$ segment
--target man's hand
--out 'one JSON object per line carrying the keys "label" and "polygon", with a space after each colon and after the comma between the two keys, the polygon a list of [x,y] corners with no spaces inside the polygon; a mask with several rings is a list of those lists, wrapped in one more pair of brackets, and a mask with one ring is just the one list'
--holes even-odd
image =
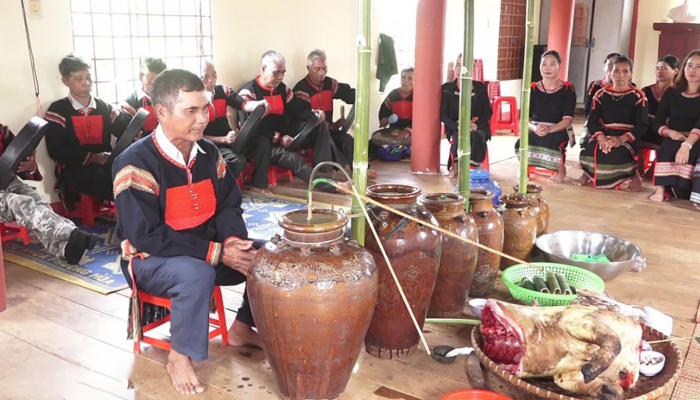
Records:
{"label": "man's hand", "polygon": [[245,275],[247,274],[252,265],[252,261],[257,253],[257,250],[253,248],[253,241],[247,240],[232,240],[225,245],[222,252],[221,261],[223,263],[227,266]]}
{"label": "man's hand", "polygon": [[32,173],[36,171],[37,169],[37,164],[35,158],[36,151],[33,151],[31,155],[26,158],[25,159],[25,160],[20,163],[17,170],[17,174],[28,172],[26,173]]}
{"label": "man's hand", "polygon": [[685,136],[681,133],[677,131],[672,129],[668,129],[666,133],[668,137],[672,139],[673,140],[679,141],[683,141],[685,140]]}
{"label": "man's hand", "polygon": [[401,140],[405,139],[411,135],[412,135],[412,129],[407,127],[407,128],[402,129],[398,136],[398,139]]}
{"label": "man's hand", "polygon": [[329,130],[333,131],[342,129],[343,125],[344,125],[346,120],[345,118],[340,118],[342,119],[338,119],[337,121],[330,124],[329,125]]}
{"label": "man's hand", "polygon": [[478,130],[478,126],[474,123],[472,122],[470,125],[470,130],[473,131],[474,131]]}
{"label": "man's hand", "polygon": [[315,109],[317,110],[313,110],[313,111],[317,116],[319,119],[319,121],[317,125],[320,124],[321,124],[326,121],[325,111],[324,113],[324,111],[320,109]]}
{"label": "man's hand", "polygon": [[293,141],[294,139],[294,138],[288,135],[283,135],[280,141],[280,145],[285,148],[289,147]]}
{"label": "man's hand", "polygon": [[222,137],[222,143],[224,144],[228,144],[228,145],[232,144],[235,140],[237,136],[238,132],[235,130],[231,130],[226,136]]}
{"label": "man's hand", "polygon": [[93,154],[90,160],[90,164],[99,165],[101,166],[104,165],[111,154],[110,152],[101,152],[103,153],[99,153]]}
{"label": "man's hand", "polygon": [[388,118],[382,118],[380,121],[380,127],[382,128],[384,128],[389,125]]}

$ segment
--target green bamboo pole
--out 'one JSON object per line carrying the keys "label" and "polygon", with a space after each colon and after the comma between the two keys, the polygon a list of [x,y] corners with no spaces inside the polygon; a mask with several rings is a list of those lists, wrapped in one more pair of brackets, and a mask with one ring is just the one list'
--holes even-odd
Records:
{"label": "green bamboo pole", "polygon": [[[524,59],[521,102],[520,123],[520,155],[519,194],[526,194],[527,190],[527,175],[529,147],[529,127],[528,129],[531,80],[531,74],[533,62],[534,36],[534,0],[528,0],[527,7],[526,34],[526,40],[524,52]],[[517,112],[513,109],[511,113]]]}
{"label": "green bamboo pole", "polygon": [[464,35],[464,46],[462,60],[462,67],[460,73],[460,104],[459,127],[458,165],[459,171],[458,184],[459,192],[466,197],[465,208],[469,210],[470,175],[471,147],[470,141],[471,131],[471,119],[472,91],[474,56],[473,52],[474,46],[473,42],[474,34],[474,0],[465,0],[464,9],[465,9],[464,18],[465,22]]}
{"label": "green bamboo pole", "polygon": [[[357,94],[355,108],[355,142],[353,168],[353,183],[359,193],[365,193],[367,185],[368,153],[369,123],[370,93],[370,62],[371,50],[370,21],[371,0],[357,0],[357,7]],[[362,215],[361,208],[365,205],[353,196],[352,214],[361,216],[352,219],[351,229],[353,238],[360,244],[364,246],[365,228],[365,219]]]}

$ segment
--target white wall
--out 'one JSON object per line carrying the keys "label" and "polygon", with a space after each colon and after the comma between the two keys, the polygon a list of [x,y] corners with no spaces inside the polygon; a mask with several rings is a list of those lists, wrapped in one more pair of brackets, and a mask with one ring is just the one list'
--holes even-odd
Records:
{"label": "white wall", "polygon": [[[639,0],[639,6],[636,35],[634,61],[635,62],[634,73],[634,79],[638,86],[645,86],[655,82],[655,65],[658,58],[658,46],[659,32],[653,30],[653,23],[660,22],[672,22],[667,17],[669,10],[674,7],[679,6],[683,4],[683,0]],[[682,61],[686,54],[675,54]]]}
{"label": "white wall", "polygon": [[[18,133],[22,127],[35,113],[35,99],[20,2],[13,0],[0,0],[0,25],[4,31],[0,35],[0,48],[4,54],[2,66],[3,70],[0,76],[0,122],[8,126],[13,132]],[[70,0],[47,0],[41,2],[42,8],[42,16],[28,19],[41,94],[42,105],[44,112],[54,100],[67,95],[67,90],[61,82],[58,67],[59,60],[73,49],[71,26]],[[43,194],[57,202],[57,196],[52,192],[55,181],[53,173],[53,163],[48,157],[45,146],[42,142],[37,151],[40,170],[44,177],[44,181],[33,185]]]}

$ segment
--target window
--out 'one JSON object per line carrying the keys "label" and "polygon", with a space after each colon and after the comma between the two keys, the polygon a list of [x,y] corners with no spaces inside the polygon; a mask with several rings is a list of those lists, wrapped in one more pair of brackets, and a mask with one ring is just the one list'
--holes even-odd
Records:
{"label": "window", "polygon": [[525,36],[525,28],[527,0],[501,0],[501,11],[499,35],[498,60],[498,67],[497,74],[498,80],[505,80],[522,79],[524,60]]}
{"label": "window", "polygon": [[211,58],[212,50],[210,0],[71,0],[72,19],[75,54],[92,63],[92,75],[95,86],[93,94],[109,103],[116,103],[127,97],[138,84],[139,59],[147,56],[164,58],[169,68],[183,68],[198,73],[204,59]]}

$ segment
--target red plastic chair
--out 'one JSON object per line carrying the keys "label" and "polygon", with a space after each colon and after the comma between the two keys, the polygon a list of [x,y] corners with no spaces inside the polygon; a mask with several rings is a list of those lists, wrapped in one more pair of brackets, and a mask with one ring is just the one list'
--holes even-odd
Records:
{"label": "red plastic chair", "polygon": [[0,243],[2,243],[13,240],[17,239],[21,239],[25,246],[30,244],[28,232],[26,228],[15,223],[0,223]]}
{"label": "red plastic chair", "polygon": [[88,195],[81,193],[81,200],[76,206],[74,210],[65,212],[65,216],[72,218],[77,218],[82,220],[82,225],[86,227],[92,227],[95,223],[95,218],[108,215],[116,215],[116,209],[113,202],[109,202],[107,203]]}
{"label": "red plastic chair", "polygon": [[291,182],[293,180],[293,175],[292,171],[287,169],[283,169],[274,165],[270,165],[267,175],[269,185],[277,185],[278,179],[287,176]]}
{"label": "red plastic chair", "polygon": [[[209,340],[221,335],[223,346],[227,345],[227,328],[222,295],[220,287],[216,286],[213,293],[213,297],[216,303],[218,320],[210,317],[209,323],[216,328],[209,333]],[[169,315],[154,322],[142,327],[143,339],[135,338],[133,350],[134,354],[140,354],[141,350],[141,342],[146,343],[150,345],[167,351],[171,351],[171,345],[169,341],[158,339],[152,337],[146,336],[146,333],[170,321],[171,317]],[[148,303],[164,307],[170,310],[171,304],[169,299],[151,295],[142,291],[138,291],[141,313],[143,313],[144,307],[144,303]]]}
{"label": "red plastic chair", "polygon": [[[533,175],[538,175],[548,177],[554,176],[557,172],[558,171],[554,171],[534,166],[528,166],[527,174],[527,178],[530,179],[532,174]],[[566,163],[566,154],[564,154],[562,158],[562,162]]]}
{"label": "red plastic chair", "polygon": [[[494,111],[491,122],[491,128],[493,132],[500,130],[509,130],[513,132],[516,137],[519,134],[517,100],[515,97],[505,96],[503,97],[495,97],[492,107]],[[504,103],[508,105],[510,110],[508,118],[506,119],[502,109]]]}
{"label": "red plastic chair", "polygon": [[653,168],[655,164],[656,160],[656,151],[653,149],[645,148],[641,148],[638,157],[641,157],[644,162],[644,173]]}

